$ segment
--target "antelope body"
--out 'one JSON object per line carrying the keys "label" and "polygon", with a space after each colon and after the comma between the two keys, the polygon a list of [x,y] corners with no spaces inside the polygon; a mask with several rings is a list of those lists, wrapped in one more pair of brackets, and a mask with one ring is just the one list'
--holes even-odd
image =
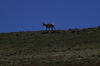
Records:
{"label": "antelope body", "polygon": [[46,28],[46,30],[54,30],[55,28],[54,24],[47,24],[43,23],[43,27],[44,25]]}

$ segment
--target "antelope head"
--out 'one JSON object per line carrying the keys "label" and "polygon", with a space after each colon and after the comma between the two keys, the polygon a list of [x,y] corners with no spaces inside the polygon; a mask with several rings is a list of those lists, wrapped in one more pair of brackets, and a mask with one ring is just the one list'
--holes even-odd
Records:
{"label": "antelope head", "polygon": [[46,23],[43,22],[42,25],[45,26],[46,26]]}

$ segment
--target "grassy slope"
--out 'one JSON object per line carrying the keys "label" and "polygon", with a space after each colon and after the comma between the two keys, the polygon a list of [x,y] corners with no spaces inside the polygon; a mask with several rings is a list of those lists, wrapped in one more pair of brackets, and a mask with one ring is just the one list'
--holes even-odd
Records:
{"label": "grassy slope", "polygon": [[87,65],[92,64],[93,66],[100,63],[100,29],[98,28],[92,28],[90,29],[86,29],[78,30],[76,29],[64,31],[65,30],[58,30],[51,32],[44,31],[26,32],[22,32],[4,33],[0,34],[0,66],[28,66],[26,65],[33,66],[63,66],[76,64],[78,65],[82,64],[82,65],[86,64]]}

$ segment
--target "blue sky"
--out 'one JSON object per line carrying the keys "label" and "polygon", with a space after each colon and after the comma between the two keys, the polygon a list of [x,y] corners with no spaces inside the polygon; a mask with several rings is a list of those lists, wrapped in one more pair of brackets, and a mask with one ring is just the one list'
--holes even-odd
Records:
{"label": "blue sky", "polygon": [[8,32],[25,31],[38,30],[42,30],[46,29],[41,26],[43,21],[47,22],[48,23],[54,23],[56,25],[56,29],[60,29],[77,28],[83,28],[99,26],[100,24],[100,0],[0,0],[0,32]]}

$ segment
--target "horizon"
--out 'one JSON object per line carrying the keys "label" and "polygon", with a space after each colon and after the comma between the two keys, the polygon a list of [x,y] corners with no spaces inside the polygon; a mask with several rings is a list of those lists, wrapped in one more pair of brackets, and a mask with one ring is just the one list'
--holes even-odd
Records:
{"label": "horizon", "polygon": [[0,33],[5,32],[11,32],[28,31],[34,31],[45,30],[45,27],[42,26],[42,22],[52,23],[55,24],[57,30],[64,30],[76,28],[82,29],[80,28],[88,28],[100,26],[100,2],[99,0],[93,1],[95,0],[86,0],[82,1],[78,0],[72,0],[68,1],[64,0],[41,0],[43,1],[39,0],[1,0],[0,3],[0,9],[1,7],[0,14]]}
{"label": "horizon", "polygon": [[[92,27],[80,28],[74,28],[62,29],[56,29],[53,31],[61,30],[59,31],[63,31],[74,30],[82,30],[86,29],[90,29],[94,28],[92,29],[96,28],[100,27],[100,26],[94,26],[96,27]],[[31,32],[44,31],[49,31],[44,29],[43,29],[41,30],[27,30],[17,31],[5,32],[0,32],[0,34],[5,33],[10,33],[23,32]]]}

